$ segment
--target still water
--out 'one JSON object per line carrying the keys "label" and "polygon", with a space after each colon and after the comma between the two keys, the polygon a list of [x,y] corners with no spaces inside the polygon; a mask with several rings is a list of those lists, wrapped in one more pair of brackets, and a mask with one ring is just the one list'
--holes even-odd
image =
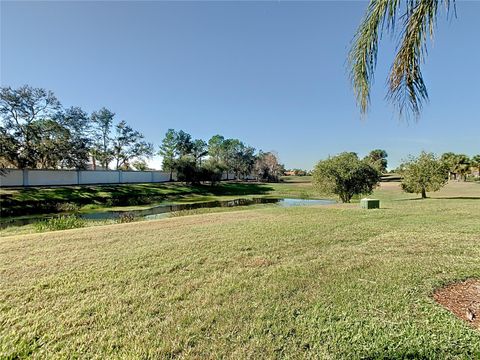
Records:
{"label": "still water", "polygon": [[[136,217],[150,219],[165,217],[170,213],[185,210],[191,210],[205,208],[227,207],[246,206],[260,204],[277,204],[283,207],[319,205],[326,205],[336,203],[332,200],[299,199],[287,198],[253,198],[249,199],[243,198],[238,199],[218,201],[212,201],[187,204],[183,204],[161,205],[141,210],[132,210],[127,212]],[[94,212],[79,214],[79,217],[89,220],[100,220],[115,219],[126,213],[123,211],[106,211],[104,212]],[[50,218],[48,217],[43,217],[39,218],[15,219],[2,220],[0,224],[1,228],[14,225],[18,226],[26,225]]]}

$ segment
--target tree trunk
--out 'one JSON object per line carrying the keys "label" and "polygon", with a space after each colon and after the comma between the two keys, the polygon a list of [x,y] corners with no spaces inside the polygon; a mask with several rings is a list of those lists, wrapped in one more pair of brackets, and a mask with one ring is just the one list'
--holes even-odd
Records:
{"label": "tree trunk", "polygon": [[173,181],[173,170],[171,167],[170,172],[170,181],[169,179],[170,182]]}
{"label": "tree trunk", "polygon": [[421,191],[422,199],[428,198],[427,197],[425,188],[422,188],[422,193]]}

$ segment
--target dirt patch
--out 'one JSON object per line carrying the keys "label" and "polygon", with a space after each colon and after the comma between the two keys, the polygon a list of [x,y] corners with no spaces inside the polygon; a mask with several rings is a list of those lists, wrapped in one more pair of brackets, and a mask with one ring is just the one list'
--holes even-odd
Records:
{"label": "dirt patch", "polygon": [[480,279],[471,279],[461,282],[452,284],[437,290],[434,294],[434,299],[440,304],[458,317],[466,321],[474,327],[480,330]]}

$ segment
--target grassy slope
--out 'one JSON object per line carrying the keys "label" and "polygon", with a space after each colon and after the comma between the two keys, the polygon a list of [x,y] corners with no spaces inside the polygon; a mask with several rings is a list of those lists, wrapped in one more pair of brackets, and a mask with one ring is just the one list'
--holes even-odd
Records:
{"label": "grassy slope", "polygon": [[301,182],[297,179],[288,179],[294,187],[284,184],[268,184],[225,182],[213,187],[207,185],[199,186],[188,186],[178,183],[146,184],[115,185],[107,186],[80,186],[13,189],[0,189],[0,205],[5,216],[12,214],[17,215],[29,213],[34,214],[52,212],[56,203],[72,203],[82,207],[83,212],[95,208],[102,208],[106,210],[123,210],[145,208],[150,204],[166,202],[191,202],[233,198],[247,196],[287,196],[316,197],[306,176]]}
{"label": "grassy slope", "polygon": [[189,216],[162,220],[31,235],[0,238],[0,357],[31,355],[39,357],[91,356],[106,357],[223,357],[236,358],[311,357],[334,358],[387,357],[480,358],[480,334],[435,304],[431,298],[432,291],[440,284],[469,277],[480,277],[480,184],[451,184],[433,199],[411,200],[414,196],[401,194],[396,184],[387,184],[375,194],[383,200],[384,209],[363,211],[352,205],[329,207],[280,208],[276,207]]}

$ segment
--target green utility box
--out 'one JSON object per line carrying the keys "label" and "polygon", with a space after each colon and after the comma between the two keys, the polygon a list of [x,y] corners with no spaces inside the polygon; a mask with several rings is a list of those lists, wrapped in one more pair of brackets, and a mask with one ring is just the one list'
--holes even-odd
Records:
{"label": "green utility box", "polygon": [[376,209],[380,208],[380,200],[376,199],[371,199],[365,198],[360,200],[361,208],[366,209]]}

